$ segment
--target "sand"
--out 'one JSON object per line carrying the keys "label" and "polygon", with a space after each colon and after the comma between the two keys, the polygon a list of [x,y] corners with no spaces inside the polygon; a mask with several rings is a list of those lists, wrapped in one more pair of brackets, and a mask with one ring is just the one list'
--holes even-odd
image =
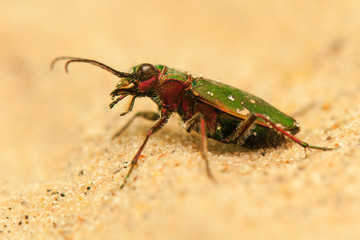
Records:
{"label": "sand", "polygon": [[[0,165],[0,239],[360,239],[360,78],[360,2],[355,0],[303,1],[182,1],[177,3],[168,1],[1,1],[0,6]],[[60,61],[51,72],[49,66],[52,59],[63,55],[97,59],[121,71],[129,70],[133,65],[144,62],[163,64],[229,84],[257,95],[297,119],[301,127],[299,138],[313,144],[338,148],[332,152],[305,151],[297,144],[289,142],[279,147],[254,151],[210,141],[208,155],[210,166],[219,184],[213,184],[207,177],[204,163],[199,152],[199,135],[186,132],[179,124],[179,117],[175,114],[161,131],[152,136],[126,186],[120,189],[128,165],[153,122],[138,119],[118,140],[111,141],[111,136],[131,118],[131,113],[123,117],[118,116],[129,106],[128,98],[109,110],[110,94],[118,80],[109,73],[85,64],[72,64],[67,75]],[[133,111],[156,110],[157,106],[148,99],[138,99]]]}

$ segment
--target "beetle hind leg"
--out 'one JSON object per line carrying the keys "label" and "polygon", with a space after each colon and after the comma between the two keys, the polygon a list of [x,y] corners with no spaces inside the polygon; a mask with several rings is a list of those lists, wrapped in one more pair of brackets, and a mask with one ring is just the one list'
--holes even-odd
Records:
{"label": "beetle hind leg", "polygon": [[253,125],[258,118],[262,119],[268,124],[275,130],[282,134],[282,135],[287,137],[301,146],[306,150],[307,149],[314,149],[326,151],[331,150],[335,150],[332,148],[323,147],[319,146],[311,145],[295,137],[291,134],[285,130],[278,126],[273,122],[263,115],[258,113],[254,113],[244,120],[244,121],[236,130],[231,136],[233,140],[238,141],[245,141],[247,137],[251,134],[250,130]]}
{"label": "beetle hind leg", "polygon": [[313,145],[308,144],[308,143],[301,140],[295,137],[291,134],[283,129],[279,127],[274,123],[268,119],[268,118],[261,114],[252,114],[256,116],[256,118],[260,118],[267,122],[269,125],[278,131],[285,136],[289,138],[301,146],[306,150],[307,149],[315,149],[325,151],[334,150],[334,148],[330,148]]}

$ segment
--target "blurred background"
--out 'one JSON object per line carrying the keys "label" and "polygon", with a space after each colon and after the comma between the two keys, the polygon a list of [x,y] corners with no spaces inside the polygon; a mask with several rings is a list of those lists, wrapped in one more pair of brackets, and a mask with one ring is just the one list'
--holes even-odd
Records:
{"label": "blurred background", "polygon": [[[64,73],[64,62],[58,62],[53,70],[49,69],[51,61],[57,56],[71,56],[95,59],[122,71],[129,70],[131,66],[144,62],[163,64],[229,84],[255,94],[270,102],[286,113],[292,114],[312,103],[320,103],[324,110],[334,103],[335,98],[359,88],[360,2],[355,0],[335,1],[288,0],[268,1],[264,0],[248,1],[229,0],[219,1],[210,0],[174,1],[157,0],[147,1],[140,0],[132,1],[82,1],[78,0],[48,1],[35,0],[31,1],[0,1],[0,8],[0,167],[1,192],[4,198],[32,183],[43,183],[63,178],[67,173],[61,170],[72,164],[67,155],[87,139],[110,134],[125,121],[117,116],[128,106],[123,102],[110,111],[108,105],[111,101],[109,94],[118,80],[111,74],[86,64],[74,64],[69,67],[69,74]],[[305,122],[309,128],[330,124],[313,112],[310,116],[300,117],[300,122]],[[146,99],[136,102],[135,110],[156,108],[155,104]],[[167,126],[178,130],[177,118]]]}

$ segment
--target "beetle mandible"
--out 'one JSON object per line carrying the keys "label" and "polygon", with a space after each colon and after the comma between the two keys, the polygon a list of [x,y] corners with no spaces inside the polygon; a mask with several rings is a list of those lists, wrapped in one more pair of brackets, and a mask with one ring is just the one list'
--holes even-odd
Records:
{"label": "beetle mandible", "polygon": [[118,71],[98,61],[84,58],[64,57],[58,57],[52,62],[51,69],[58,60],[67,60],[65,67],[66,73],[71,62],[82,62],[92,64],[110,72],[120,78],[115,89],[110,94],[113,101],[110,105],[110,109],[127,96],[133,96],[126,112],[120,114],[123,116],[132,111],[136,97],[150,97],[159,107],[159,113],[146,111],[136,113],[121,130],[114,135],[113,139],[117,137],[132,123],[135,118],[140,117],[157,122],[148,130],[145,139],[132,160],[128,171],[121,186],[123,188],[139,158],[150,136],[162,128],[174,112],[178,113],[184,123],[187,132],[195,131],[201,134],[201,142],[200,147],[201,155],[205,162],[207,174],[214,181],[206,155],[207,149],[207,137],[223,143],[239,145],[252,149],[275,147],[281,144],[287,137],[301,146],[305,149],[334,150],[330,148],[311,145],[293,136],[301,130],[295,119],[283,113],[265,101],[251,94],[228,85],[201,77],[195,77],[191,75],[163,65],[153,65],[146,62],[133,67],[130,73]]}

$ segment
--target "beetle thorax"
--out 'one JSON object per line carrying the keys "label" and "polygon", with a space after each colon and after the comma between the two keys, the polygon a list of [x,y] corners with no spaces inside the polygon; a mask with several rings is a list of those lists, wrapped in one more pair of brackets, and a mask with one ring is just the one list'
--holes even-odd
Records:
{"label": "beetle thorax", "polygon": [[169,111],[177,111],[179,107],[184,96],[184,93],[188,90],[190,86],[190,82],[187,75],[181,72],[175,71],[173,69],[167,68],[163,72],[159,77],[158,84],[156,88],[158,97],[164,107]]}

